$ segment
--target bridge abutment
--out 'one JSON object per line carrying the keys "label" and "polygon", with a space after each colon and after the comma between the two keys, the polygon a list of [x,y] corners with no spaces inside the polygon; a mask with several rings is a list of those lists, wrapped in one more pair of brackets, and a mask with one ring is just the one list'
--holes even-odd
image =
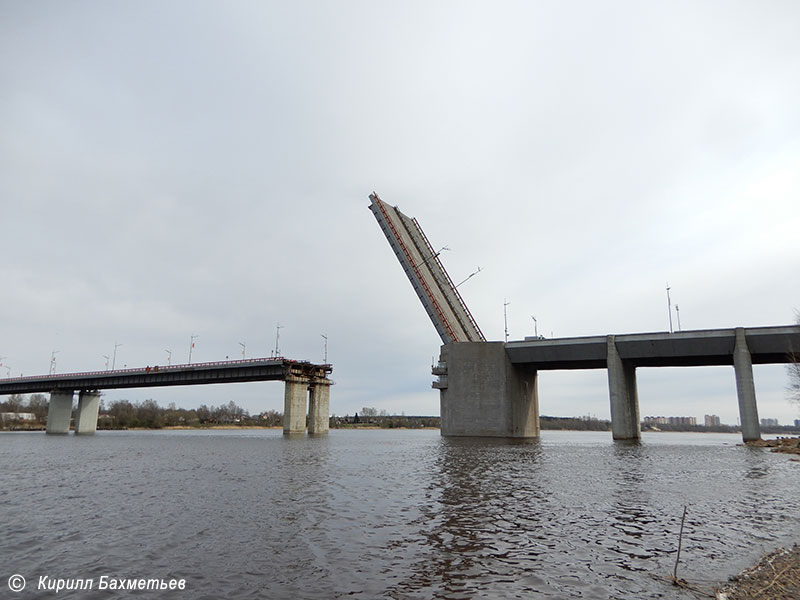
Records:
{"label": "bridge abutment", "polygon": [[73,395],[73,391],[55,390],[50,393],[46,434],[68,434],[70,429],[70,424],[72,412]]}
{"label": "bridge abutment", "polygon": [[309,406],[308,429],[308,434],[315,434],[328,433],[329,429],[330,413],[329,406],[331,382],[327,379],[315,378],[311,383],[309,391]]}
{"label": "bridge abutment", "polygon": [[747,345],[744,328],[738,327],[735,331],[735,342],[733,354],[733,359],[743,441],[747,442],[761,439],[754,383],[751,354]]}
{"label": "bridge abutment", "polygon": [[612,427],[612,436],[614,440],[639,440],[641,435],[635,365],[621,358],[616,345],[615,336],[609,335],[607,339],[607,367],[609,386],[610,408]]}
{"label": "bridge abutment", "polygon": [[283,426],[284,434],[304,433],[306,428],[306,415],[307,395],[309,384],[309,378],[291,376],[287,376],[285,380],[285,388]]}
{"label": "bridge abutment", "polygon": [[100,399],[101,394],[97,391],[81,391],[79,395],[79,399],[77,412],[75,420],[75,434],[86,435],[90,435],[96,433],[98,419]]}
{"label": "bridge abutment", "polygon": [[446,436],[467,436],[528,438],[539,437],[538,387],[538,372],[532,368],[513,365],[507,356],[503,342],[455,342],[441,347],[440,364],[434,371],[441,379],[433,384],[440,392],[441,435]]}

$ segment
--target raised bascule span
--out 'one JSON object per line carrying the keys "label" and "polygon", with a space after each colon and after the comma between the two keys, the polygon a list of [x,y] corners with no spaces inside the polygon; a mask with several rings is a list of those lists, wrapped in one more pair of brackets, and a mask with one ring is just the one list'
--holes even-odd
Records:
{"label": "raised bascule span", "polygon": [[371,203],[370,208],[379,224],[444,344],[456,342],[486,342],[485,338],[441,262],[417,221],[384,202],[373,192],[370,196]]}
{"label": "raised bascule span", "polygon": [[752,365],[789,363],[800,358],[800,325],[788,326],[646,333],[556,339],[528,338],[522,341],[488,343],[418,223],[383,201],[373,192],[369,206],[442,340],[439,362],[431,372],[439,377],[432,386],[440,391],[441,434],[447,436],[508,437],[527,438],[539,436],[538,375],[539,370],[603,368],[607,370],[613,440],[641,439],[636,373],[636,367],[731,365],[734,370],[743,440],[748,441],[761,439]]}

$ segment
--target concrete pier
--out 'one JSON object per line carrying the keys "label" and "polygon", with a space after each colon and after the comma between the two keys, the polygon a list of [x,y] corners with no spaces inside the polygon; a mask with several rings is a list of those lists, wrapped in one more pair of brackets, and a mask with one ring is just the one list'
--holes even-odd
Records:
{"label": "concrete pier", "polygon": [[80,391],[77,413],[75,419],[75,434],[86,435],[90,435],[96,433],[101,393],[97,391]]}
{"label": "concrete pier", "polygon": [[733,358],[739,408],[743,441],[753,441],[761,439],[752,365],[752,358],[747,343],[744,328],[736,328]]}
{"label": "concrete pier", "polygon": [[612,427],[612,436],[614,440],[637,440],[641,438],[637,387],[636,382],[635,365],[622,359],[619,354],[614,335],[609,335],[606,340],[607,346],[607,367],[609,386],[610,408]]}
{"label": "concrete pier", "polygon": [[441,346],[440,366],[433,370],[440,380],[433,385],[440,390],[441,432],[443,436],[470,436],[526,438],[539,437],[538,376],[536,369],[521,365],[513,365],[508,359],[503,342],[457,342]]}
{"label": "concrete pier", "polygon": [[331,381],[324,379],[318,378],[312,381],[309,394],[309,406],[308,429],[308,434],[317,434],[328,433],[329,429],[330,408],[329,410],[330,390]]}
{"label": "concrete pier", "polygon": [[50,397],[46,433],[49,434],[65,434],[69,433],[72,410],[73,397],[74,391],[55,390],[51,392]]}
{"label": "concrete pier", "polygon": [[285,379],[284,413],[283,420],[283,428],[284,434],[304,433],[306,428],[306,414],[307,394],[309,383],[309,379],[301,377],[290,376]]}

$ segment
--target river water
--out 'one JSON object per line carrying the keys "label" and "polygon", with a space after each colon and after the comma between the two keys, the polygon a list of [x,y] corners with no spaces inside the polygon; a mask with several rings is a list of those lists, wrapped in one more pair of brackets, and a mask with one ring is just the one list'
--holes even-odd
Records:
{"label": "river water", "polygon": [[[682,510],[688,507],[678,576],[694,581],[723,581],[772,547],[800,541],[800,464],[766,450],[737,446],[738,435],[646,433],[641,444],[614,443],[608,433],[544,431],[540,441],[441,438],[438,431],[332,431],[325,437],[284,437],[279,430],[190,431],[99,432],[94,436],[47,436],[41,433],[0,433],[0,513],[4,530],[0,540],[0,597],[277,599],[546,598],[694,598],[657,578],[669,575],[674,567]],[[110,591],[96,588],[101,577],[185,579],[185,591]],[[95,583],[91,591],[37,590],[41,576],[56,579],[82,578]],[[12,574],[24,575],[28,587],[13,595],[5,583]]]}

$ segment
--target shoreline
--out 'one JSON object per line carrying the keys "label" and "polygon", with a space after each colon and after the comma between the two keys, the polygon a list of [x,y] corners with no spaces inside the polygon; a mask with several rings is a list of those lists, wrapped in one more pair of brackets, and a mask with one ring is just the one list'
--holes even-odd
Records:
{"label": "shoreline", "polygon": [[790,548],[778,548],[762,555],[756,563],[730,578],[728,582],[715,589],[715,600],[745,600],[757,597],[764,600],[795,600],[800,597],[800,547],[796,544]]}

